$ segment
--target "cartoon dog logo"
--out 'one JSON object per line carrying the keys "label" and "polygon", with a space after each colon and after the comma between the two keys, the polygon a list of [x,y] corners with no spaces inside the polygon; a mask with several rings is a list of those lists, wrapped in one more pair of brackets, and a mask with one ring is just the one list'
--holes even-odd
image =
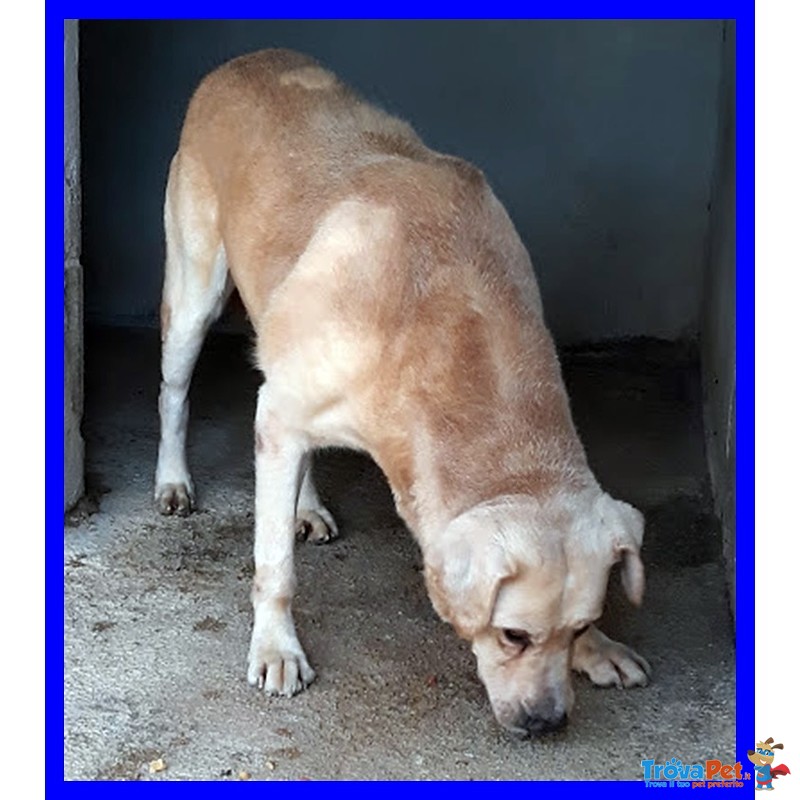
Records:
{"label": "cartoon dog logo", "polygon": [[765,742],[757,742],[756,749],[747,751],[747,758],[755,765],[756,785],[756,790],[773,790],[772,779],[791,774],[789,769],[784,763],[774,767],[772,765],[776,750],[785,748],[781,742],[776,744],[771,736]]}

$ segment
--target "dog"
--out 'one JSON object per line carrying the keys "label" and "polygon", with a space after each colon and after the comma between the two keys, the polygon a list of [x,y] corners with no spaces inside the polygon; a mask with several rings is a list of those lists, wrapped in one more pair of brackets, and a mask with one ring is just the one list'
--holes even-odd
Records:
{"label": "dog", "polygon": [[620,561],[624,590],[635,605],[643,599],[644,571],[640,557],[644,519],[636,509],[603,493],[589,466],[574,424],[529,256],[504,208],[477,167],[427,148],[409,125],[368,103],[312,58],[288,50],[266,50],[234,59],[206,76],[190,101],[167,183],[164,212],[166,259],[161,316],[162,343],[161,428],[155,491],[156,506],[163,514],[187,514],[195,505],[195,492],[186,461],[187,391],[204,336],[236,286],[256,334],[256,361],[265,379],[258,392],[255,431],[254,617],[247,672],[249,682],[270,694],[293,696],[316,678],[297,636],[291,610],[295,582],[293,551],[298,526],[319,543],[337,536],[336,522],[317,496],[311,473],[311,451],[332,445],[368,452],[386,475],[399,513],[422,549],[426,587],[436,612],[470,643],[498,723],[519,736],[544,734],[564,727],[574,699],[570,669],[586,673],[596,685],[645,686],[650,668],[642,656],[604,636],[593,624],[601,615],[611,566]]}
{"label": "dog", "polygon": [[756,750],[747,750],[747,759],[755,765],[756,779],[756,790],[773,790],[772,781],[780,777],[791,774],[789,769],[784,763],[773,767],[776,750],[783,750],[785,746],[781,743],[774,743],[773,737],[756,743]]}

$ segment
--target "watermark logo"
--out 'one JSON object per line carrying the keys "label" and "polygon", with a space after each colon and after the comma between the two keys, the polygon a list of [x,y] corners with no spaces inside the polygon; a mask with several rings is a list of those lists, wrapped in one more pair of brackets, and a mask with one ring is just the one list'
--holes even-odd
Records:
{"label": "watermark logo", "polygon": [[774,739],[771,737],[762,742],[757,742],[756,749],[747,751],[747,757],[755,765],[756,790],[774,790],[772,782],[779,777],[789,775],[791,770],[784,764],[773,766],[776,750],[783,750],[785,746],[781,743],[774,743]]}
{"label": "watermark logo", "polygon": [[738,762],[734,764],[726,764],[720,760],[712,759],[692,764],[685,764],[677,758],[673,758],[660,765],[652,759],[641,761],[645,785],[650,788],[738,788],[744,786],[744,781],[750,779],[750,773],[742,773],[742,764]]}

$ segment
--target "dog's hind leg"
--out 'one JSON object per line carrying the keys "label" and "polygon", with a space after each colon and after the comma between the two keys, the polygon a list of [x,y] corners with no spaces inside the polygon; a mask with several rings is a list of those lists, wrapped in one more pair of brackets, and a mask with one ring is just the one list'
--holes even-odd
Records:
{"label": "dog's hind leg", "polygon": [[195,505],[194,487],[186,461],[186,438],[189,412],[188,393],[192,373],[208,328],[221,312],[232,288],[226,263],[225,252],[219,232],[217,202],[205,171],[200,163],[178,152],[172,162],[165,200],[164,217],[166,240],[166,263],[161,311],[162,343],[162,378],[159,402],[161,432],[155,483],[155,503],[161,514],[188,514]]}
{"label": "dog's hind leg", "polygon": [[297,507],[296,522],[296,533],[302,540],[316,544],[327,543],[338,537],[338,528],[332,515],[322,503],[319,497],[312,476],[311,459],[309,455],[308,463],[302,480]]}

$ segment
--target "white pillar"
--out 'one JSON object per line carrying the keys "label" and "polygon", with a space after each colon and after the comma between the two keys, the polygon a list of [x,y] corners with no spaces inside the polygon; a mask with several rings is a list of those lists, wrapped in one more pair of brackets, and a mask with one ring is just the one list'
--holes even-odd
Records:
{"label": "white pillar", "polygon": [[84,445],[80,430],[83,408],[83,285],[80,258],[80,157],[78,67],[78,20],[64,20],[64,64],[65,72],[64,95],[65,111],[64,126],[64,207],[65,217],[64,240],[64,356],[65,370],[64,397],[64,505],[65,511],[79,499],[84,490]]}

